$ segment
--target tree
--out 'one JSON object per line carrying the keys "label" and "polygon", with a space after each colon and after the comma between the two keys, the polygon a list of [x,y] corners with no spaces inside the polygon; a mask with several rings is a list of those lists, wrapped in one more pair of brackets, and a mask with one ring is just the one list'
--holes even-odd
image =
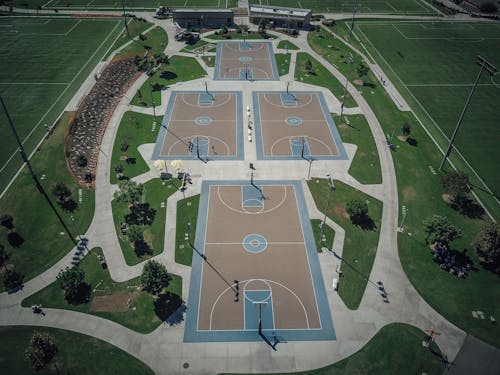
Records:
{"label": "tree", "polygon": [[119,181],[118,187],[119,185],[119,190],[114,193],[114,198],[121,202],[126,202],[134,206],[138,203],[143,193],[144,189],[143,185],[130,180]]}
{"label": "tree", "polygon": [[9,254],[6,252],[5,248],[1,243],[0,245],[0,269],[5,267],[6,265],[6,263],[9,258]]}
{"label": "tree", "polygon": [[495,270],[498,270],[500,265],[500,223],[494,223],[490,222],[480,230],[473,240],[472,243],[478,254],[479,255],[484,258],[485,262],[486,263],[494,267]]}
{"label": "tree", "polygon": [[366,203],[366,202],[358,200],[352,200],[346,204],[346,210],[349,215],[351,219],[351,221],[356,221],[353,219],[357,218],[361,218],[367,216],[368,212],[368,207]]}
{"label": "tree", "polygon": [[405,122],[402,128],[402,132],[403,136],[408,137],[410,135],[411,131],[411,125],[409,123]]}
{"label": "tree", "polygon": [[126,232],[128,240],[132,243],[135,243],[144,239],[142,226],[138,225],[132,225],[128,227]]}
{"label": "tree", "polygon": [[65,291],[65,299],[70,303],[75,304],[84,303],[88,302],[90,295],[90,285],[86,283],[84,279],[85,275],[84,271],[78,267],[67,267],[63,270],[61,270],[57,276],[57,279],[61,288]]}
{"label": "tree", "polygon": [[57,182],[52,188],[52,194],[57,197],[58,201],[62,202],[71,197],[72,193],[70,189],[63,183],[61,182]]}
{"label": "tree", "polygon": [[468,177],[464,172],[458,171],[453,170],[448,172],[442,176],[442,185],[446,193],[450,195],[452,199],[455,203],[459,203],[464,197],[465,199],[470,191],[469,181]]}
{"label": "tree", "polygon": [[313,67],[312,63],[310,59],[308,59],[305,63],[305,68],[308,73],[310,73],[311,72]]}
{"label": "tree", "polygon": [[369,71],[369,67],[362,62],[360,62],[360,64],[357,70],[358,76],[361,78],[365,77],[367,75]]}
{"label": "tree", "polygon": [[154,295],[158,295],[163,289],[163,288],[167,287],[170,281],[170,277],[164,265],[154,260],[146,262],[144,266],[141,276],[141,280],[142,288],[146,291]]}
{"label": "tree", "polygon": [[54,338],[48,334],[42,332],[34,331],[29,344],[25,351],[26,360],[30,362],[32,368],[35,372],[40,370],[44,368],[52,359],[58,351]]}
{"label": "tree", "polygon": [[424,220],[425,231],[427,235],[426,241],[430,244],[438,244],[442,246],[447,246],[453,241],[462,237],[462,231],[454,226],[448,220],[446,216],[435,215]]}
{"label": "tree", "polygon": [[80,153],[77,157],[76,162],[77,165],[82,168],[86,167],[88,163],[88,161],[85,155],[81,154]]}
{"label": "tree", "polygon": [[122,152],[126,152],[128,150],[129,146],[129,144],[125,141],[123,141],[120,145],[120,151]]}
{"label": "tree", "polygon": [[4,273],[3,280],[4,285],[7,290],[13,290],[19,288],[23,285],[23,280],[24,276],[23,275],[18,273],[14,270],[12,270],[6,269]]}
{"label": "tree", "polygon": [[481,3],[479,7],[481,11],[481,12],[488,13],[495,13],[498,9],[498,5],[492,0],[489,1]]}
{"label": "tree", "polygon": [[9,231],[13,229],[14,227],[13,220],[14,220],[12,216],[7,214],[4,214],[0,216],[0,225],[1,225],[8,229]]}

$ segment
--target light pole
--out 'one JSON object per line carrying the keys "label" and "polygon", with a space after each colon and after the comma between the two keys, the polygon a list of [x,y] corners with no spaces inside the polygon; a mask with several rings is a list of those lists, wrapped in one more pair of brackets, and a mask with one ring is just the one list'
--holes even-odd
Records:
{"label": "light pole", "polygon": [[153,110],[154,122],[156,125],[156,119],[155,102],[153,92],[152,82],[152,78],[154,74],[154,72],[155,71],[151,70],[147,73],[149,77],[149,82],[150,92],[152,103]]}
{"label": "light pole", "polygon": [[335,186],[332,179],[330,174],[327,174],[328,180],[329,190],[325,211],[323,221],[321,225],[320,238],[320,246],[324,245],[323,244],[324,226],[325,228],[326,222],[327,212],[328,212],[331,195],[331,191],[335,190]]}
{"label": "light pole", "polygon": [[356,0],[354,7],[352,18],[350,31],[349,36],[348,40],[349,38],[350,40],[353,31],[354,25],[355,16],[357,9],[357,2]]}
{"label": "light pole", "polygon": [[457,123],[443,158],[439,167],[440,172],[441,171],[447,160],[450,154],[457,134],[461,125],[463,119],[471,100],[480,78],[484,69],[491,75],[497,72],[496,67],[491,64],[486,59],[479,55],[478,56],[476,61],[481,67],[477,75],[460,116]]}
{"label": "light pole", "polygon": [[124,24],[127,34],[127,35],[130,39],[130,35],[127,22],[126,14],[125,9],[125,5],[124,0],[121,1],[122,5],[122,8],[124,20]]}

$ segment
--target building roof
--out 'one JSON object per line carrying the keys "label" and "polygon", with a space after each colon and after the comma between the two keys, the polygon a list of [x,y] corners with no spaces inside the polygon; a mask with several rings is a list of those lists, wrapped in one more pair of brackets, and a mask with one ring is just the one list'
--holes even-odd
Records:
{"label": "building roof", "polygon": [[256,4],[249,4],[249,11],[254,12],[267,14],[274,15],[288,16],[290,15],[304,17],[311,12],[311,9],[293,8],[289,7],[271,6],[262,5]]}

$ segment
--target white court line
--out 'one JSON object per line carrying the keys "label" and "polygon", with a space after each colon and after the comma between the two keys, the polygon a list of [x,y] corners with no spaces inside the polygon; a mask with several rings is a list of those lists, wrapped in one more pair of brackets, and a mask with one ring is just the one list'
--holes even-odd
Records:
{"label": "white court line", "polygon": [[66,36],[74,30],[82,21],[81,18],[76,24],[67,31],[64,35]]}
{"label": "white court line", "polygon": [[[449,139],[433,118],[412,92],[402,80],[392,67],[364,33],[358,25],[358,29],[374,50],[388,67],[419,106],[434,125],[437,131],[441,133],[447,143],[449,143]],[[500,204],[498,198],[494,195],[492,191],[476,171],[469,163],[458,149],[453,145],[453,150],[459,155],[462,160],[468,167],[498,204]],[[422,127],[441,153],[444,155],[445,153],[441,146],[438,143],[427,128],[419,118],[414,110],[411,111]],[[489,212],[486,207],[475,193],[473,191],[473,194],[477,200],[483,207],[490,218],[495,221],[493,217]],[[455,170],[457,169],[448,157],[448,160]]]}
{"label": "white court line", "polygon": [[[23,144],[30,138],[33,133],[48,114],[66,92],[73,82],[78,78],[80,74],[87,66],[102,46],[109,38],[113,34],[116,29],[121,23],[121,21],[117,21],[117,23],[115,26],[104,40],[97,48],[80,70],[74,77],[55,101],[51,106],[45,113],[38,122],[32,129],[28,135],[24,139],[21,143]],[[9,163],[18,153],[17,146],[16,149],[5,163],[0,169],[0,173],[4,170]],[[24,162],[15,177],[11,180],[7,186],[0,195],[0,200],[5,193],[17,176],[24,166]]]}

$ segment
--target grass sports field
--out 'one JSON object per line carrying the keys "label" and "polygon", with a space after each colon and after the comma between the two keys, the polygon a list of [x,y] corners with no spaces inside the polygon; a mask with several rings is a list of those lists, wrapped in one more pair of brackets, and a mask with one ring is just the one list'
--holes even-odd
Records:
{"label": "grass sports field", "polygon": [[[122,4],[121,0],[14,0],[15,6],[24,8],[26,3],[31,9],[40,6],[45,9],[63,9],[67,8],[86,9],[122,9]],[[125,0],[125,4],[126,8],[143,8],[154,9],[161,5],[172,7],[188,7],[231,8],[237,6],[237,0],[170,0],[166,2],[158,0]]]}
{"label": "grass sports field", "polygon": [[[122,22],[118,20],[99,19],[91,20],[87,19],[5,18],[0,20],[0,94],[4,99],[28,154],[32,152],[46,132],[46,126],[51,126],[83,82],[111,45],[122,30]],[[0,121],[2,125],[2,136],[0,140],[0,193],[3,191],[22,163],[16,149],[14,137],[8,128],[4,111],[0,108]]]}
{"label": "grass sports field", "polygon": [[332,1],[318,0],[259,0],[251,2],[254,4],[286,6],[311,9],[316,12],[329,12],[333,13],[344,12],[349,13],[356,9],[358,13],[379,13],[402,14],[433,14],[437,13],[432,8],[417,0],[352,0]]}
{"label": "grass sports field", "polygon": [[[479,66],[475,63],[477,55],[481,55],[500,68],[500,50],[498,46],[500,39],[500,25],[487,23],[407,22],[374,22],[365,21],[357,23],[357,35],[373,56],[398,87],[418,116],[424,122],[434,128],[434,135],[443,148],[446,143],[444,136],[450,138],[474,80],[479,71]],[[456,140],[456,146],[459,152],[454,151],[451,156],[458,158],[461,154],[470,166],[466,171],[472,178],[477,173],[488,187],[479,186],[480,190],[491,190],[496,197],[500,196],[500,177],[497,172],[497,165],[500,155],[497,145],[499,135],[497,106],[493,105],[500,102],[500,74],[491,77],[484,71],[469,107]]]}

